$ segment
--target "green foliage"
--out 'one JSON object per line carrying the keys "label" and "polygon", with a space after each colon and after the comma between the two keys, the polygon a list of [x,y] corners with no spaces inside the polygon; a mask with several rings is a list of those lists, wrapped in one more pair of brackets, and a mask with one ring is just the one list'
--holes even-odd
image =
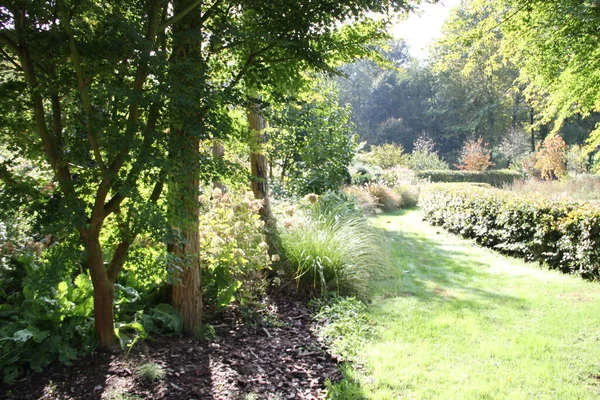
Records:
{"label": "green foliage", "polygon": [[145,362],[137,367],[136,372],[138,377],[143,381],[151,383],[159,380],[163,380],[166,376],[166,372],[164,368],[160,365],[156,363],[150,362]]}
{"label": "green foliage", "polygon": [[318,333],[334,354],[347,360],[353,360],[356,356],[372,332],[370,322],[367,316],[367,306],[361,301],[353,297],[339,297],[334,295],[332,297],[313,300],[311,306],[319,310],[313,318],[319,323]]}
{"label": "green foliage", "polygon": [[368,297],[369,279],[370,275],[385,268],[386,259],[378,232],[371,227],[363,217],[359,216],[354,202],[338,196],[326,195],[324,199],[314,203],[306,205],[304,218],[297,224],[291,224],[280,233],[285,262],[281,268],[286,280],[294,286],[296,291],[302,294],[322,295],[330,291],[343,295],[353,295],[363,298]]}
{"label": "green foliage", "polygon": [[401,166],[406,166],[408,162],[408,156],[404,151],[403,146],[390,143],[387,143],[379,146],[371,145],[370,151],[361,155],[361,159],[366,163],[385,169]]}
{"label": "green foliage", "polygon": [[434,144],[432,140],[428,138],[421,137],[415,141],[413,151],[410,155],[408,162],[408,166],[414,171],[433,170],[445,170],[449,169],[448,164],[438,156],[438,155],[434,150]]}
{"label": "green foliage", "polygon": [[499,187],[509,184],[522,177],[519,172],[511,170],[490,170],[481,172],[475,171],[434,170],[429,171],[428,170],[415,172],[415,177],[419,179],[428,180],[432,182],[467,182],[486,183],[498,187]]}
{"label": "green foliage", "polygon": [[421,195],[420,205],[431,222],[469,238],[473,238],[483,245],[497,249],[506,253],[545,263],[549,268],[590,277],[598,275],[600,255],[600,210],[597,206],[587,203],[558,202],[540,197],[526,196],[503,190],[465,184],[437,184],[424,188]]}
{"label": "green foliage", "polygon": [[264,222],[260,218],[261,200],[255,200],[251,192],[241,194],[233,192],[224,194],[220,189],[214,189],[210,200],[204,199],[208,209],[202,214],[200,220],[201,238],[200,245],[203,270],[205,305],[218,310],[229,305],[235,300],[244,305],[260,296],[264,290],[264,280],[263,273],[270,265],[268,247],[263,231]]}
{"label": "green foliage", "polygon": [[336,190],[341,185],[349,180],[348,167],[352,161],[357,144],[349,117],[349,109],[338,105],[337,88],[317,80],[313,85],[312,92],[302,93],[293,101],[287,101],[273,105],[270,121],[273,126],[269,131],[271,149],[269,155],[271,162],[279,168],[279,184],[292,194],[303,195],[310,193],[320,194],[330,190]]}
{"label": "green foliage", "polygon": [[93,304],[91,283],[86,275],[78,275],[73,282],[69,281],[60,282],[48,295],[40,295],[35,286],[25,286],[22,293],[11,296],[10,300],[0,305],[0,346],[1,352],[0,365],[5,383],[11,383],[18,377],[23,366],[27,365],[35,371],[39,372],[57,358],[61,362],[68,364],[79,356],[90,353],[97,345],[93,332],[93,321],[92,316]]}

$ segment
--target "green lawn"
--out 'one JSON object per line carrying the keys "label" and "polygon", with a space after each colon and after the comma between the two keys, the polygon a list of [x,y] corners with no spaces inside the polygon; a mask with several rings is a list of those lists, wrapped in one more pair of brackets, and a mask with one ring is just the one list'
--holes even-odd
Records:
{"label": "green lawn", "polygon": [[585,282],[579,278],[540,269],[537,265],[505,257],[449,234],[422,221],[422,216],[417,210],[392,215],[384,215],[373,219],[373,223],[385,231],[390,243],[394,273],[376,282],[374,299],[368,310],[375,332],[358,352],[362,367],[348,373],[359,382],[366,397],[376,399],[581,399],[600,397],[600,283]]}

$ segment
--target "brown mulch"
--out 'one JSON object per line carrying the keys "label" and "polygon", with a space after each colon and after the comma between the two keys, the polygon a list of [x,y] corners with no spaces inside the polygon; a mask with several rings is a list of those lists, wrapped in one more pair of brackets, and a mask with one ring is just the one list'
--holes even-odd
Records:
{"label": "brown mulch", "polygon": [[[160,337],[137,345],[129,355],[110,355],[98,353],[77,361],[70,366],[54,364],[41,374],[30,373],[12,386],[0,386],[0,399],[111,399],[115,400],[160,399],[178,400],[183,399],[213,400],[226,399],[325,399],[325,381],[335,381],[340,378],[336,360],[330,356],[313,333],[314,326],[307,308],[302,302],[279,299],[269,304],[277,323],[248,325],[241,323],[239,318],[231,316],[216,327],[217,338],[205,342],[183,337]],[[141,380],[136,371],[137,367],[145,362],[152,362],[161,365],[167,373],[163,380],[147,383]]]}

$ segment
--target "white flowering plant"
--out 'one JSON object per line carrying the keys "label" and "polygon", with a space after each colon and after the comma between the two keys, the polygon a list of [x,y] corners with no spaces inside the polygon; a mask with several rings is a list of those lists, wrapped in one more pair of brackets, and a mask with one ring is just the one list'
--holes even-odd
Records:
{"label": "white flowering plant", "polygon": [[205,196],[200,199],[208,208],[200,218],[200,243],[203,274],[205,303],[209,308],[220,309],[238,301],[243,307],[247,302],[257,299],[263,293],[266,286],[263,272],[270,267],[271,259],[268,252],[269,249],[263,231],[264,224],[259,214],[263,201],[254,199],[252,193],[224,193],[216,187],[209,196]]}

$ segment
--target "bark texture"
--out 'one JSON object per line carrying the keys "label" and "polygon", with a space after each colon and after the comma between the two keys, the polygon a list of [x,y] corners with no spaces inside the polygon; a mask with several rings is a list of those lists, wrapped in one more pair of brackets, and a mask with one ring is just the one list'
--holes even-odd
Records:
{"label": "bark texture", "polygon": [[255,144],[250,155],[251,167],[251,185],[255,198],[263,200],[263,206],[260,212],[261,217],[265,224],[264,229],[270,254],[280,254],[280,239],[275,218],[271,206],[269,196],[268,173],[269,173],[267,159],[264,153],[264,149],[267,139],[264,131],[266,128],[266,122],[261,113],[259,99],[254,99],[249,106],[247,116],[250,129],[255,133]]}

